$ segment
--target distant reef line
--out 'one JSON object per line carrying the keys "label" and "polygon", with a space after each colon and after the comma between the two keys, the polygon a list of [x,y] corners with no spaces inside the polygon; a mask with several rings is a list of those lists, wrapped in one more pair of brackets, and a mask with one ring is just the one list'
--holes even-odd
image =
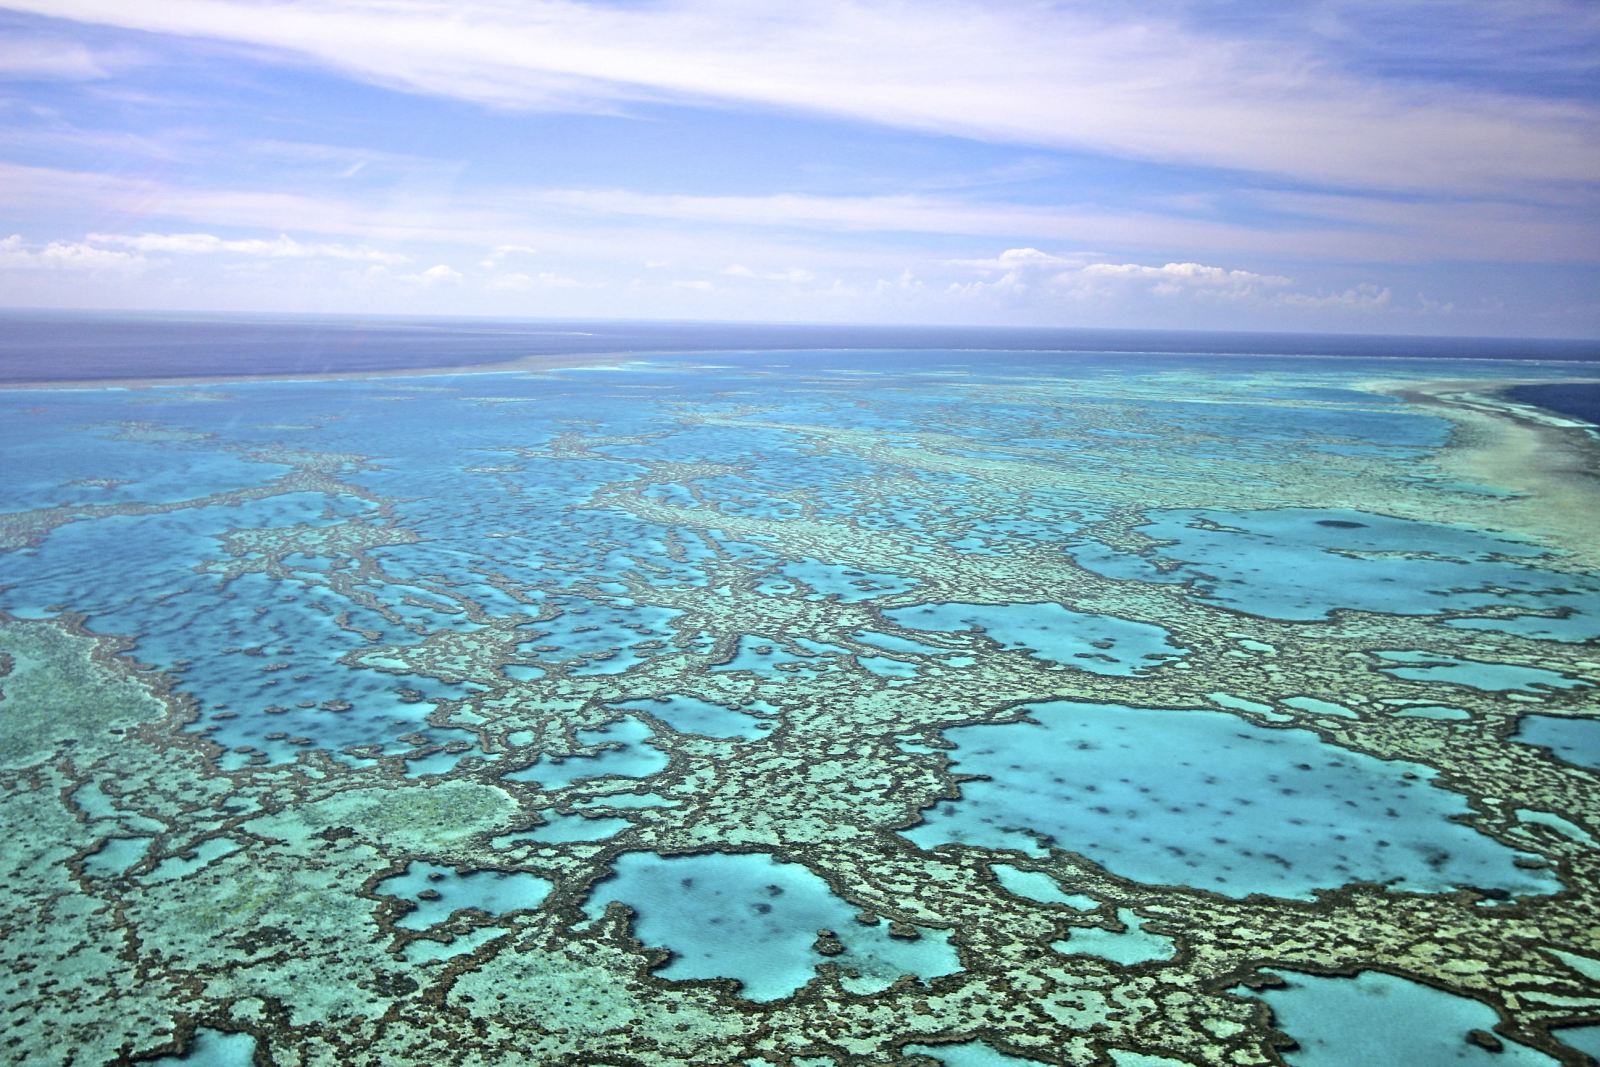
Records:
{"label": "distant reef line", "polygon": [[281,371],[257,374],[244,374],[228,371],[199,375],[104,377],[89,379],[0,380],[0,390],[121,389],[145,389],[176,386],[203,386],[248,383],[357,380],[536,372],[546,370],[614,367],[638,358],[635,352],[539,354],[500,361],[475,364],[320,372]]}
{"label": "distant reef line", "polygon": [[1449,475],[1463,481],[1515,494],[1495,506],[1510,532],[1526,534],[1569,553],[1571,566],[1592,569],[1600,565],[1600,549],[1592,534],[1600,516],[1600,429],[1589,423],[1509,398],[1505,392],[1518,386],[1536,384],[1577,384],[1600,387],[1600,378],[1576,377],[1568,379],[1537,379],[1379,380],[1362,383],[1360,388],[1396,398],[1448,420],[1453,428],[1448,442],[1437,455],[1437,462]]}

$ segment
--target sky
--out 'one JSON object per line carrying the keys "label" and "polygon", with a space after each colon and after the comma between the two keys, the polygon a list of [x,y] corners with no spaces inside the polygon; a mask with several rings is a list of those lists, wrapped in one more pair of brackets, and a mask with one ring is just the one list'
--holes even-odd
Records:
{"label": "sky", "polygon": [[0,0],[0,306],[1218,329],[1600,337],[1600,4],[1590,0],[1124,0],[1120,2],[773,0]]}

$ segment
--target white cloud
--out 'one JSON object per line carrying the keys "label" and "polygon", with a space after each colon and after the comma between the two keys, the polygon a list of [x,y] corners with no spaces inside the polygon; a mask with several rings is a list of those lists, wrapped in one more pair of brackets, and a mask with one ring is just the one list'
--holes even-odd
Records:
{"label": "white cloud", "polygon": [[538,249],[529,246],[514,244],[502,244],[493,248],[479,263],[480,268],[484,270],[495,270],[508,258],[514,256],[532,256],[538,254]]}
{"label": "white cloud", "polygon": [[95,233],[87,236],[89,243],[130,248],[140,252],[185,255],[226,254],[274,259],[299,259],[322,258],[385,264],[399,264],[409,261],[406,256],[365,247],[328,243],[303,243],[283,234],[271,239],[226,239],[207,233],[145,233],[136,235]]}
{"label": "white cloud", "polygon": [[446,264],[437,264],[417,273],[401,276],[402,280],[430,288],[442,285],[460,285],[464,280],[464,275]]}
{"label": "white cloud", "polygon": [[951,282],[949,288],[950,293],[970,296],[1010,294],[1013,298],[1044,284],[1055,284],[1084,265],[1083,259],[1047,253],[1032,247],[1006,249],[993,258],[950,260],[945,265],[985,275],[984,279],[964,283]]}
{"label": "white cloud", "polygon": [[713,290],[715,286],[711,281],[700,279],[679,279],[671,282],[673,288],[705,292]]}
{"label": "white cloud", "polygon": [[1080,257],[1069,257],[1045,253],[1033,247],[1009,249],[990,259],[949,260],[948,265],[990,272],[1010,272],[1041,268],[1063,268],[1080,265],[1085,261]]}
{"label": "white cloud", "polygon": [[101,61],[91,50],[80,43],[45,37],[12,36],[0,39],[0,81],[86,81],[106,78],[108,73]]}
{"label": "white cloud", "polygon": [[29,247],[22,237],[14,234],[0,241],[0,269],[15,270],[58,270],[136,272],[144,269],[149,265],[147,260],[138,254],[105,249],[81,242],[51,242],[41,247]]}
{"label": "white cloud", "polygon": [[1320,295],[1300,293],[1284,293],[1277,296],[1278,301],[1289,306],[1301,308],[1333,308],[1367,310],[1385,309],[1392,303],[1392,290],[1366,281],[1342,292]]}
{"label": "white cloud", "polygon": [[586,287],[584,282],[551,272],[540,272],[532,275],[522,272],[510,272],[492,276],[484,283],[487,288],[494,291],[525,291],[537,289],[569,289]]}
{"label": "white cloud", "polygon": [[1279,288],[1291,284],[1287,277],[1185,262],[1153,266],[1130,263],[1092,263],[1058,277],[1058,281],[1071,286],[1085,280],[1091,283],[1110,280],[1148,283],[1149,292],[1159,296],[1199,292],[1232,297],[1256,296],[1261,290]]}
{"label": "white cloud", "polygon": [[1450,315],[1456,311],[1456,304],[1452,301],[1440,301],[1429,298],[1426,294],[1419,292],[1416,297],[1417,304],[1425,314]]}
{"label": "white cloud", "polygon": [[875,295],[880,295],[892,293],[913,293],[922,291],[925,287],[924,282],[914,276],[908,267],[895,278],[880,278],[875,282],[872,290]]}
{"label": "white cloud", "polygon": [[[1035,242],[1059,241],[1078,248],[1087,243],[1175,258],[1229,255],[1281,255],[1287,247],[1306,260],[1413,262],[1435,260],[1522,262],[1594,262],[1600,243],[1600,217],[1568,211],[1540,217],[1527,207],[1488,211],[1480,203],[1415,205],[1410,223],[1401,204],[1372,221],[1276,221],[1269,226],[1133,211],[1115,211],[923,196],[683,196],[608,190],[486,188],[439,197],[417,194],[379,199],[228,188],[175,188],[146,180],[0,162],[0,186],[13,210],[56,210],[66,200],[107,218],[124,217],[136,203],[143,218],[177,219],[194,226],[287,229],[385,244],[416,241],[487,247],[513,241],[563,256],[594,254],[595,247],[628,248],[648,265],[704,270],[708,250],[723,246],[721,263],[745,261],[758,228],[783,241],[816,231],[940,234]],[[635,217],[653,220],[649,227],[634,226]],[[797,245],[796,257],[814,258]],[[1082,253],[1056,253],[1078,261]]]}
{"label": "white cloud", "polygon": [[[1140,7],[1138,17],[1098,5],[997,4],[966,0],[919,4],[896,0],[851,0],[779,6],[718,0],[622,5],[535,0],[306,0],[290,5],[252,0],[171,0],[133,5],[123,0],[9,0],[7,5],[49,16],[271,47],[381,85],[511,108],[612,111],[643,101],[755,105],[814,112],[946,135],[1104,152],[1123,157],[1248,170],[1365,187],[1464,191],[1523,189],[1549,182],[1591,182],[1600,169],[1600,110],[1587,98],[1537,99],[1520,90],[1454,85],[1445,93],[1426,81],[1379,77],[1356,64],[1342,65],[1351,37],[1316,33],[1313,15],[1205,27],[1186,21],[1184,4]],[[1591,4],[1557,3],[1573,34],[1595,34]],[[1493,28],[1516,39],[1522,5],[1505,5]],[[1408,46],[1417,66],[1429,58],[1426,39]]]}
{"label": "white cloud", "polygon": [[722,273],[728,276],[759,280],[797,284],[804,284],[814,281],[816,277],[812,271],[802,268],[794,268],[778,271],[757,271],[741,264],[734,263],[725,268]]}
{"label": "white cloud", "polygon": [[1141,298],[1259,301],[1275,295],[1284,303],[1295,303],[1286,291],[1293,281],[1285,276],[1190,262],[1170,262],[1158,265],[1129,262],[1084,262],[1081,258],[1051,254],[1032,248],[1010,249],[991,259],[948,261],[950,265],[984,274],[984,278],[968,282],[954,281],[947,287],[951,295],[1020,301],[1072,299],[1081,301]]}

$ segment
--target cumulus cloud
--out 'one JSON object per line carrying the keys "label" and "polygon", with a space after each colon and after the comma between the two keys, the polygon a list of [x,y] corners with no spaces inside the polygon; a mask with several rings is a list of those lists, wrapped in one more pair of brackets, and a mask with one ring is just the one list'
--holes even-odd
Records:
{"label": "cumulus cloud", "polygon": [[1082,258],[1048,253],[1032,247],[1008,249],[989,259],[967,259],[946,261],[946,265],[985,275],[983,279],[966,283],[952,282],[949,289],[952,293],[971,295],[1026,292],[1042,284],[1057,284],[1085,266]]}
{"label": "cumulus cloud", "polygon": [[913,275],[909,267],[893,278],[879,278],[874,285],[874,293],[899,292],[906,293],[922,291],[925,287],[925,283]]}
{"label": "cumulus cloud", "polygon": [[1087,262],[1079,256],[1062,256],[1031,248],[1008,249],[992,259],[952,260],[947,264],[985,275],[980,280],[950,283],[949,292],[959,295],[1019,298],[1023,296],[1070,297],[1083,300],[1141,294],[1159,298],[1185,297],[1207,299],[1252,300],[1285,290],[1293,282],[1285,276],[1190,262],[1170,262],[1160,265],[1131,262]]}
{"label": "cumulus cloud", "polygon": [[1105,280],[1146,283],[1151,293],[1162,296],[1199,292],[1239,298],[1257,295],[1262,289],[1277,289],[1291,284],[1289,278],[1236,269],[1229,269],[1189,262],[1152,266],[1130,263],[1091,263],[1080,268],[1075,276],[1069,273],[1055,279],[1065,284],[1080,282],[1094,283]]}
{"label": "cumulus cloud", "polygon": [[1051,268],[1058,269],[1080,265],[1085,261],[1081,258],[1055,255],[1030,247],[1009,249],[990,259],[947,260],[948,265],[990,272],[1009,272]]}
{"label": "cumulus cloud", "polygon": [[445,264],[437,264],[419,272],[401,276],[402,280],[430,288],[445,285],[459,285],[464,281],[464,277],[460,272]]}

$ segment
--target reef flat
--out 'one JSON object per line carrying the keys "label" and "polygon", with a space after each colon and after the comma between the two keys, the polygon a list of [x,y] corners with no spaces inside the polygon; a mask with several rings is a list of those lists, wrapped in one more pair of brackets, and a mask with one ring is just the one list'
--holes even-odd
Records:
{"label": "reef flat", "polygon": [[1584,1064],[1600,1038],[1600,501],[1593,431],[1498,398],[1505,383],[1570,379],[1572,367],[1442,360],[918,350],[716,352],[476,374],[19,391],[0,394],[0,859],[0,1057],[11,1063],[1054,1064],[1121,1066],[1374,1063],[1375,1048],[1414,1063]]}

